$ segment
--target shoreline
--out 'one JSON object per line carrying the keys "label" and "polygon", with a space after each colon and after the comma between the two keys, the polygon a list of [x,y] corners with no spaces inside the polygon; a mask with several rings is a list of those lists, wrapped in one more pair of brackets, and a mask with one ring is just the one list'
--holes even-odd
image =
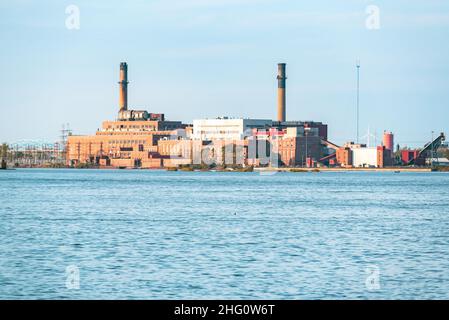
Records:
{"label": "shoreline", "polygon": [[302,173],[336,172],[392,172],[396,173],[407,172],[443,172],[445,171],[432,170],[432,168],[409,168],[405,167],[383,168],[277,168],[273,167],[265,168],[255,168],[251,171],[237,170],[223,170],[213,169],[183,170],[181,169],[173,170],[169,168],[127,168],[105,167],[79,168],[67,167],[16,167],[10,168],[1,171],[13,171],[17,169],[49,169],[47,170],[55,169],[57,170],[62,169],[85,170],[108,170],[127,171],[131,170],[156,171],[165,171],[169,172],[171,171],[175,172],[179,171],[184,172],[256,172],[260,173],[277,172]]}
{"label": "shoreline", "polygon": [[267,172],[296,172],[293,170],[300,170],[297,172],[433,172],[431,168],[414,168],[398,167],[396,168],[254,168],[254,171]]}

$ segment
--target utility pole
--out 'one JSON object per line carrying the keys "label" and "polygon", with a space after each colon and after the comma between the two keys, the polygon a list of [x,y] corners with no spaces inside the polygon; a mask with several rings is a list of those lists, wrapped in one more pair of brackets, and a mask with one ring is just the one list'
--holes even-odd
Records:
{"label": "utility pole", "polygon": [[305,132],[306,148],[305,157],[306,163],[306,167],[308,167],[308,134],[306,130]]}
{"label": "utility pole", "polygon": [[356,140],[358,145],[359,141],[359,109],[360,97],[359,93],[360,87],[360,60],[357,60],[356,66],[357,70],[357,103],[356,118],[357,124],[356,122],[357,130],[357,138]]}
{"label": "utility pole", "polygon": [[310,128],[308,127],[304,127],[305,143],[305,166],[308,167],[309,167],[308,158],[308,135]]}

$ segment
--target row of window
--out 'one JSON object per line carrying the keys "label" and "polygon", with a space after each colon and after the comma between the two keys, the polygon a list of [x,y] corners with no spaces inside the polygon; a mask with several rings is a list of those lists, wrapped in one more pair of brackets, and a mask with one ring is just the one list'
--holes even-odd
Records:
{"label": "row of window", "polygon": [[144,140],[112,140],[108,142],[110,145],[113,144],[144,144],[147,142]]}
{"label": "row of window", "polygon": [[239,134],[240,132],[240,130],[201,130],[200,133],[203,134]]}
{"label": "row of window", "polygon": [[153,125],[118,125],[114,126],[110,125],[109,124],[108,129],[118,129],[129,128],[138,129],[142,128],[153,129],[156,127]]}

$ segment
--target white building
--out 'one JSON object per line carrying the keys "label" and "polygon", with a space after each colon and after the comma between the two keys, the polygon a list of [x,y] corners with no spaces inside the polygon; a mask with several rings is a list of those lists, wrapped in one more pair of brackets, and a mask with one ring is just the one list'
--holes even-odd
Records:
{"label": "white building", "polygon": [[272,125],[272,120],[260,119],[242,119],[219,118],[215,119],[202,119],[193,121],[193,133],[192,138],[198,140],[241,140],[245,137],[251,129],[269,129]]}
{"label": "white building", "polygon": [[357,148],[352,148],[353,166],[356,167],[378,167],[378,152],[377,147],[355,147]]}
{"label": "white building", "polygon": [[449,159],[445,158],[435,158],[431,159],[429,158],[427,159],[426,160],[426,164],[429,165],[449,166]]}

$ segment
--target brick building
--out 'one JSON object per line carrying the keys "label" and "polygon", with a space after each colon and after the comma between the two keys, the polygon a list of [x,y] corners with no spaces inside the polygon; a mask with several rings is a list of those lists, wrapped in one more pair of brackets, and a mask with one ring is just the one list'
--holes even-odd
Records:
{"label": "brick building", "polygon": [[174,139],[185,138],[186,134],[185,125],[178,121],[166,121],[163,113],[150,113],[144,110],[129,110],[127,99],[127,63],[120,63],[120,79],[119,110],[117,120],[113,121],[104,121],[101,128],[97,131],[95,135],[85,136],[72,135],[68,137],[66,148],[66,161],[68,165],[78,165],[83,164],[118,167],[126,167],[157,168],[163,166],[163,161],[169,157],[159,152],[157,143],[162,139]]}

